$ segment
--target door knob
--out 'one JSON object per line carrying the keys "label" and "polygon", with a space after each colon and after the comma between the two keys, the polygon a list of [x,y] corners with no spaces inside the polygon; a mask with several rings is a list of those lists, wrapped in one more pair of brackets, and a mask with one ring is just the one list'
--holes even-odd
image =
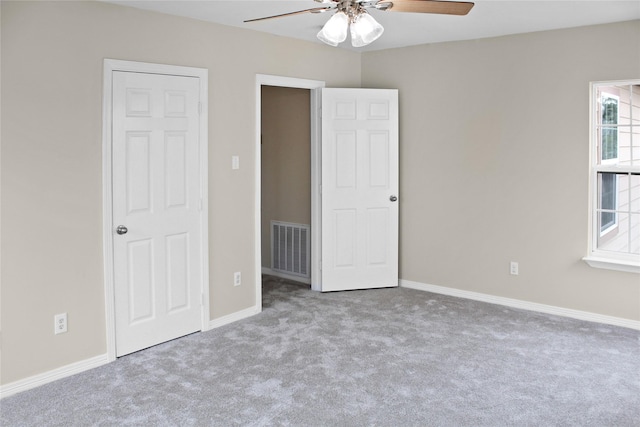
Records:
{"label": "door knob", "polygon": [[128,231],[127,227],[123,225],[119,225],[116,229],[116,233],[120,235],[126,234]]}
{"label": "door knob", "polygon": [[395,195],[391,195],[389,199],[391,202],[395,202],[397,201],[397,197]]}

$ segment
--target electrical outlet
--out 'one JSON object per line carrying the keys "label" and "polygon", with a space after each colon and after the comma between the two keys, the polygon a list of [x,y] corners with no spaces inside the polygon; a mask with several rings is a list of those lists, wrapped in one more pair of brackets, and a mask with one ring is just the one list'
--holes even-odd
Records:
{"label": "electrical outlet", "polygon": [[234,275],[234,286],[238,286],[241,285],[241,272],[235,272]]}
{"label": "electrical outlet", "polygon": [[240,167],[240,160],[239,156],[235,155],[233,156],[232,157],[232,169],[234,170],[238,170]]}
{"label": "electrical outlet", "polygon": [[518,275],[519,273],[519,266],[518,262],[511,261],[510,264],[510,274],[513,275]]}
{"label": "electrical outlet", "polygon": [[67,331],[67,313],[62,313],[54,316],[54,334],[59,334],[68,332]]}

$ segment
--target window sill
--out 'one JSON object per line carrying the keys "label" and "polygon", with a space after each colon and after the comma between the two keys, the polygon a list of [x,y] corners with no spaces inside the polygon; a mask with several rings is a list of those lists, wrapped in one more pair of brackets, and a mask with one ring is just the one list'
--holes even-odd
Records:
{"label": "window sill", "polygon": [[640,261],[614,259],[602,257],[592,256],[589,256],[582,258],[589,266],[596,268],[606,269],[625,272],[636,273],[640,273]]}

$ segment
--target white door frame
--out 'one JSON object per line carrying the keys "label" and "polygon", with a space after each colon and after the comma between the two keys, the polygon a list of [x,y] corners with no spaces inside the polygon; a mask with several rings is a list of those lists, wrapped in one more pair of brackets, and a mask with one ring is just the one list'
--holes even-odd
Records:
{"label": "white door frame", "polygon": [[255,240],[254,254],[256,278],[255,289],[256,299],[255,306],[261,310],[262,304],[262,284],[261,273],[262,269],[261,248],[261,123],[261,89],[262,85],[269,86],[310,89],[310,111],[311,119],[310,123],[311,163],[311,289],[321,291],[320,253],[321,234],[320,209],[320,133],[321,129],[320,122],[321,96],[320,89],[325,87],[325,82],[321,81],[270,75],[256,74],[256,124],[255,151],[256,155],[255,164],[255,216],[254,220]]}
{"label": "white door frame", "polygon": [[106,330],[107,359],[113,362],[116,358],[115,304],[114,299],[115,291],[114,274],[112,207],[113,194],[112,181],[112,79],[114,71],[120,71],[195,77],[200,78],[200,100],[201,104],[199,126],[200,194],[202,202],[200,213],[202,282],[201,286],[202,296],[201,309],[202,331],[209,329],[209,319],[210,315],[209,302],[208,208],[208,69],[108,59],[105,59],[103,69],[103,128],[102,141],[103,149],[102,156],[103,178],[103,244]]}

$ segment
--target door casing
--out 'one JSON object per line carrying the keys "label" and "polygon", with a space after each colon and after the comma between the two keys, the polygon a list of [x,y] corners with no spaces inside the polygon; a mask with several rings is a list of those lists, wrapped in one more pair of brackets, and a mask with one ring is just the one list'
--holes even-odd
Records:
{"label": "door casing", "polygon": [[118,71],[196,77],[200,79],[200,123],[199,130],[200,198],[202,202],[200,213],[201,247],[201,276],[202,280],[201,287],[202,300],[201,305],[202,331],[209,329],[209,319],[210,315],[209,302],[208,209],[208,69],[108,59],[104,59],[103,67],[103,131],[102,135],[103,149],[102,155],[103,177],[102,193],[103,197],[103,246],[104,268],[105,308],[106,342],[108,362],[116,359],[115,303],[114,299],[115,295],[114,277],[112,205],[113,199],[112,176],[112,78],[113,72]]}

